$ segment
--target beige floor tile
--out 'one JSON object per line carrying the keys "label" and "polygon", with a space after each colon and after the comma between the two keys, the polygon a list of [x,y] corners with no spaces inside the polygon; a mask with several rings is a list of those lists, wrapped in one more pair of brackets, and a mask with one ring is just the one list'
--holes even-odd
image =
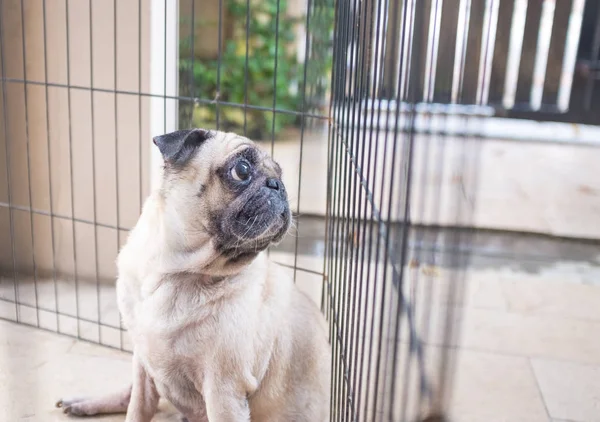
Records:
{"label": "beige floor tile", "polygon": [[461,346],[467,348],[525,356],[570,360],[591,364],[600,364],[600,336],[592,333],[600,333],[600,322],[549,315],[529,315],[482,309],[465,308],[463,318],[462,337],[459,341]]}
{"label": "beige floor tile", "polygon": [[[449,413],[453,421],[482,422],[545,422],[549,419],[534,376],[527,358],[462,350],[425,347],[426,362],[424,366],[427,382],[432,388],[434,402],[437,396],[436,389],[440,381],[439,364],[442,352],[449,353],[452,358],[454,374],[451,385],[444,386],[446,393],[450,393]],[[401,344],[397,365],[392,365],[391,360],[382,362],[379,380],[379,391],[384,392],[378,396],[376,413],[384,416],[382,420],[405,421],[414,421],[424,416],[431,407],[427,396],[419,396],[419,371],[415,358],[407,365],[406,344]],[[370,393],[366,414],[360,413],[359,421],[371,422],[374,406],[374,396]],[[371,381],[369,387],[364,384],[360,403],[365,403],[368,391],[373,391],[375,386],[374,371],[375,358],[373,359]],[[361,371],[366,378],[367,365]],[[392,379],[396,384],[392,390]],[[406,370],[410,367],[408,378]]]}
{"label": "beige floor tile", "polygon": [[527,359],[525,358],[467,351],[458,352],[455,380],[451,403],[451,413],[456,421],[465,422],[510,422],[546,422],[548,417],[534,377]]}
{"label": "beige floor tile", "polygon": [[571,318],[577,318],[600,321],[600,286],[561,282],[549,280],[545,277],[505,281],[501,283],[503,293],[505,297],[510,311],[526,314],[549,315]]}
{"label": "beige floor tile", "polygon": [[[2,421],[29,421],[33,422],[64,421],[73,420],[54,407],[56,400],[62,397],[81,395],[98,395],[121,388],[130,381],[130,354],[100,346],[74,340],[67,337],[0,320],[0,383],[3,387],[0,394],[0,413]],[[164,412],[155,420],[164,422],[177,420],[172,410],[163,404]],[[98,419],[104,421],[116,422],[125,420],[123,415]]]}
{"label": "beige floor tile", "polygon": [[532,359],[533,368],[551,417],[572,421],[591,422],[600,422],[600,366],[590,366],[569,362],[540,359]]}
{"label": "beige floor tile", "polygon": [[467,273],[466,280],[465,306],[469,307],[478,308],[502,310],[506,310],[507,304],[503,294],[502,285],[496,272],[492,271],[480,271],[472,270]]}
{"label": "beige floor tile", "polygon": [[600,364],[600,337],[592,333],[600,333],[600,321],[563,317],[559,315],[527,314],[490,309],[466,307],[456,308],[451,320],[451,325],[456,336],[449,341],[444,338],[448,317],[448,307],[441,305],[436,306],[432,304],[427,311],[430,315],[429,334],[426,341],[433,345],[443,345],[452,344],[466,349],[528,357],[538,357],[562,360],[568,360],[591,364]]}

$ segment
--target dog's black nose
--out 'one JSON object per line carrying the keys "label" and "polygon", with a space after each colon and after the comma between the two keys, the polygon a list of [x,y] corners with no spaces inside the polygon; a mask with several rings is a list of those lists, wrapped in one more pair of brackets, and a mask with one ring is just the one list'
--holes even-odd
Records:
{"label": "dog's black nose", "polygon": [[275,190],[280,190],[280,183],[277,179],[273,178],[269,178],[268,180],[267,178],[267,187],[268,187]]}

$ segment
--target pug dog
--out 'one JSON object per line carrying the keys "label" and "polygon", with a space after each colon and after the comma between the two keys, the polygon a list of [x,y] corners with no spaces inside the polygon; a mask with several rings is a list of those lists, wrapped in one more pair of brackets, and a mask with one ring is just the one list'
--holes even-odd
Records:
{"label": "pug dog", "polygon": [[170,401],[188,422],[231,422],[254,421],[277,422],[317,422],[329,419],[331,357],[324,318],[315,304],[298,289],[282,269],[267,259],[264,250],[284,237],[291,223],[291,213],[279,165],[247,138],[231,133],[191,128],[153,138],[164,159],[164,170],[160,187],[145,201],[141,216],[117,259],[118,270],[117,293],[120,312],[133,344],[133,384],[125,390],[102,397],[59,400],[57,404],[65,413],[81,416],[126,412],[126,422],[149,422],[155,415],[160,396]]}

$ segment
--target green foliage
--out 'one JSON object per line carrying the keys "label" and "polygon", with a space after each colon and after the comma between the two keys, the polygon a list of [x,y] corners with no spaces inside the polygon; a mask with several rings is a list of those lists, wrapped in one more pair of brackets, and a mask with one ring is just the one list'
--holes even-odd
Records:
{"label": "green foliage", "polygon": [[[287,0],[226,0],[226,10],[232,30],[225,41],[220,66],[218,59],[208,60],[181,58],[179,65],[181,77],[187,87],[193,85],[194,92],[183,93],[205,100],[213,100],[242,106],[219,105],[219,120],[221,129],[242,132],[245,122],[248,135],[254,138],[263,138],[273,130],[277,134],[284,127],[297,122],[296,115],[288,113],[272,113],[274,98],[277,109],[294,110],[301,109],[303,102],[302,94],[303,68],[296,60],[297,42],[295,35],[296,26],[303,21],[289,16]],[[314,26],[311,21],[311,55],[307,69],[307,85],[318,87],[307,91],[306,107],[310,107],[310,96],[324,96],[327,76],[332,64],[329,49],[333,17],[333,7],[329,7],[330,15],[315,14]],[[216,121],[217,105],[197,104],[193,106],[182,102],[180,107],[182,122],[191,120],[193,126],[212,126]],[[243,104],[260,107],[264,110],[247,109],[245,116]],[[181,46],[188,51],[191,39],[184,39]],[[333,0],[319,0],[325,3]]]}

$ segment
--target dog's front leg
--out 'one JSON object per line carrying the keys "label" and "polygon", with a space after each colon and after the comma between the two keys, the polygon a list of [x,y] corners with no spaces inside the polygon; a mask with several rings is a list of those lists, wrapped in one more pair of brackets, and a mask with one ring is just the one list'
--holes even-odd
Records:
{"label": "dog's front leg", "polygon": [[127,409],[126,422],[150,422],[157,411],[159,399],[159,395],[156,389],[154,382],[134,354],[133,363],[133,383],[130,402]]}
{"label": "dog's front leg", "polygon": [[250,422],[250,411],[245,391],[233,382],[230,382],[224,377],[212,375],[207,377],[204,381],[202,390],[206,407],[206,413],[210,422]]}

